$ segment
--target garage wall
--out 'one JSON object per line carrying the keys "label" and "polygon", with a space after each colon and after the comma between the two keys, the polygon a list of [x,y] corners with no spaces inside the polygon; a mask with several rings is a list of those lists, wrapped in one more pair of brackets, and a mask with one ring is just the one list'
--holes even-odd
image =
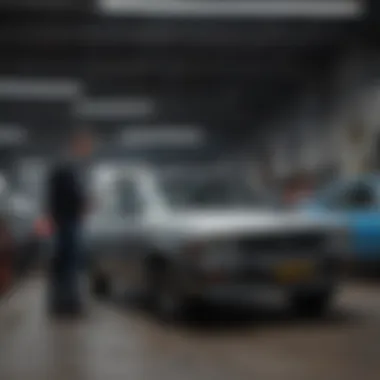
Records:
{"label": "garage wall", "polygon": [[353,176],[378,167],[378,155],[376,151],[376,141],[380,133],[380,53],[372,50],[362,50],[348,53],[338,67],[337,82],[337,88],[336,117],[334,121],[334,127],[336,134],[336,140],[340,155],[338,159],[342,175],[347,176]]}
{"label": "garage wall", "polygon": [[268,124],[263,130],[273,130],[272,137],[266,142],[268,149],[272,151],[272,164],[276,178],[280,179],[304,171],[318,174],[325,171],[333,172],[338,176],[354,176],[360,173],[371,170],[378,170],[380,166],[380,130],[380,51],[368,49],[352,49],[344,54],[335,64],[332,68],[332,75],[333,81],[325,83],[325,90],[321,91],[317,84],[313,83],[303,90],[285,115],[279,115],[277,120]]}
{"label": "garage wall", "polygon": [[294,101],[291,107],[282,114],[279,114],[277,120],[262,130],[274,131],[267,141],[268,150],[272,152],[272,163],[276,178],[280,179],[294,175],[304,171],[313,172],[321,170],[330,165],[334,158],[334,154],[333,137],[327,121],[327,116],[324,109],[326,108],[324,103],[328,101],[319,90],[317,86],[309,86],[309,88],[305,88]]}

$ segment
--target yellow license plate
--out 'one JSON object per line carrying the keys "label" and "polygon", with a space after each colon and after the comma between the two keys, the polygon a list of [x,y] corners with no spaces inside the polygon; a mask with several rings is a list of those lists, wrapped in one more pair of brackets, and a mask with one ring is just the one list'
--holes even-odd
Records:
{"label": "yellow license plate", "polygon": [[307,280],[311,278],[315,275],[315,264],[311,262],[307,261],[289,261],[278,266],[275,270],[275,276],[278,281],[285,283],[290,283],[299,282]]}

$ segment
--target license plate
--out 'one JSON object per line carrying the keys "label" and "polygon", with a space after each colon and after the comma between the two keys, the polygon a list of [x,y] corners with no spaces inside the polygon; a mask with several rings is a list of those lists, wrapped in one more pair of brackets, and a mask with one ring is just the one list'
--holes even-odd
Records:
{"label": "license plate", "polygon": [[278,266],[275,270],[275,276],[277,280],[283,283],[293,283],[308,280],[314,276],[316,271],[315,264],[309,261],[289,261]]}

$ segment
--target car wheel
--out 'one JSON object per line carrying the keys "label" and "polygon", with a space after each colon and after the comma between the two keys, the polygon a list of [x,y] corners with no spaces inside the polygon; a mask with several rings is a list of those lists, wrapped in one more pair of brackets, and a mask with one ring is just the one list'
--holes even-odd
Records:
{"label": "car wheel", "polygon": [[111,284],[109,278],[103,274],[94,274],[91,281],[91,293],[98,298],[103,298],[101,299],[107,298],[111,296]]}
{"label": "car wheel", "polygon": [[292,295],[291,302],[291,306],[293,311],[297,316],[306,317],[320,317],[324,315],[327,311],[330,305],[332,296],[332,292],[327,291],[323,292],[300,294]]}
{"label": "car wheel", "polygon": [[175,276],[171,275],[165,271],[160,274],[154,293],[154,309],[160,318],[165,321],[179,321],[185,318],[189,309],[189,305],[181,291],[180,287],[175,279]]}

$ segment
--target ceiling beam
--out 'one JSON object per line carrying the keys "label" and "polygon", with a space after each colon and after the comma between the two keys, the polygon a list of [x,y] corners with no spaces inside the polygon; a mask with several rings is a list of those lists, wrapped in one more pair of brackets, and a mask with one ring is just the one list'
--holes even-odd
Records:
{"label": "ceiling beam", "polygon": [[33,101],[41,101],[48,102],[52,101],[71,100],[81,92],[81,87],[79,83],[73,80],[48,78],[50,79],[23,78],[15,77],[0,77],[0,99],[10,101],[28,100]]}
{"label": "ceiling beam", "polygon": [[170,16],[175,17],[198,18],[203,17],[210,18],[212,17],[247,18],[261,17],[266,18],[272,18],[331,19],[350,19],[360,17],[365,9],[365,3],[355,0],[263,0],[241,1],[237,0],[233,1],[200,1],[178,0],[163,0],[159,1],[143,0],[98,0],[98,5],[99,9],[103,14],[118,15],[123,14],[144,16],[149,17]]}

